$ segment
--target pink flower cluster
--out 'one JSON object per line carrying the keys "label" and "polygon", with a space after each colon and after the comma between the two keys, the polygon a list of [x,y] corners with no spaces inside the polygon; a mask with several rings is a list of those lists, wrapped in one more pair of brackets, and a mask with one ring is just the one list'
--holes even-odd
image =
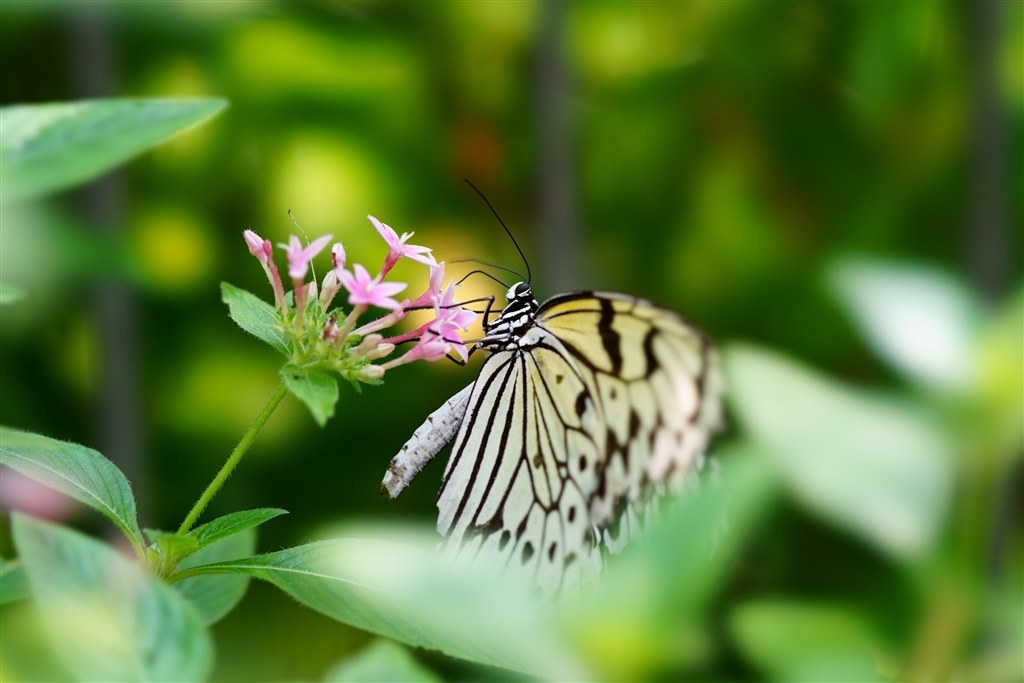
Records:
{"label": "pink flower cluster", "polygon": [[[435,260],[429,248],[407,243],[412,233],[397,234],[391,227],[369,215],[370,222],[388,246],[388,252],[378,273],[373,277],[362,264],[354,264],[351,271],[346,268],[346,253],[341,243],[335,243],[331,250],[331,268],[323,279],[318,294],[315,282],[305,283],[311,262],[331,241],[332,235],[322,236],[305,245],[295,236],[291,236],[287,245],[279,245],[286,253],[294,297],[294,309],[288,306],[281,277],[272,257],[272,243],[248,229],[243,234],[251,254],[259,260],[274,291],[276,308],[286,321],[290,319],[293,331],[299,334],[310,325],[318,325],[315,336],[335,350],[351,350],[351,355],[368,362],[390,355],[398,344],[416,341],[415,345],[401,356],[380,365],[361,365],[358,378],[377,379],[387,369],[416,360],[437,360],[453,352],[463,360],[469,356],[461,335],[476,320],[477,314],[462,307],[456,300],[454,283],[444,284],[445,265]],[[429,287],[415,299],[396,300],[395,296],[407,288],[407,283],[385,281],[385,277],[402,257],[421,263],[430,268]],[[378,333],[403,320],[411,310],[433,309],[434,319],[414,330],[387,339]],[[350,310],[339,323],[338,311],[330,311],[331,302],[342,287],[347,291]],[[372,306],[389,310],[388,314],[356,329],[357,320]],[[307,305],[312,298],[317,298],[316,316],[307,316]],[[360,338],[360,342],[350,347],[348,340],[351,334]]]}

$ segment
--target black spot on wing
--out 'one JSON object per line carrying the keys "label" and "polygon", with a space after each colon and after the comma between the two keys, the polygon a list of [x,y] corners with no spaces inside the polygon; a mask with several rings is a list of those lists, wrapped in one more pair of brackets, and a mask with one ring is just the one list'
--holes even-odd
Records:
{"label": "black spot on wing", "polygon": [[618,376],[621,372],[623,362],[621,344],[621,335],[612,327],[615,316],[614,307],[610,299],[600,299],[601,314],[597,326],[604,349],[609,358],[611,365],[611,374]]}
{"label": "black spot on wing", "polygon": [[657,328],[651,327],[647,332],[644,338],[642,346],[645,360],[645,377],[650,377],[661,366],[654,351],[654,340],[658,333]]}
{"label": "black spot on wing", "polygon": [[534,552],[534,548],[532,542],[528,541],[523,545],[521,560],[523,564],[528,563],[533,556]]}

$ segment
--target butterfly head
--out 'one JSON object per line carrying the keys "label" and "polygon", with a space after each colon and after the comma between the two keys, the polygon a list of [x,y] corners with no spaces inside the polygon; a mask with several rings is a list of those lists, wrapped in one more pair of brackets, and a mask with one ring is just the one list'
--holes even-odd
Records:
{"label": "butterfly head", "polygon": [[518,301],[533,301],[534,299],[530,285],[525,282],[518,282],[511,286],[506,293],[506,299],[509,304]]}
{"label": "butterfly head", "polygon": [[518,282],[510,287],[506,294],[507,303],[498,318],[485,326],[486,335],[491,341],[482,346],[490,350],[497,350],[517,345],[519,339],[533,324],[539,305],[533,295],[530,285],[526,282]]}

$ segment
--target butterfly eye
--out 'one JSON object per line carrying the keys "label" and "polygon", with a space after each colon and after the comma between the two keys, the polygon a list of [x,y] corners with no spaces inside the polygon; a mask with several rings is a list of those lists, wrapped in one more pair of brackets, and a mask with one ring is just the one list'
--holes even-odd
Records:
{"label": "butterfly eye", "polygon": [[524,282],[520,282],[511,286],[506,294],[506,300],[510,302],[523,296],[529,292],[529,285]]}

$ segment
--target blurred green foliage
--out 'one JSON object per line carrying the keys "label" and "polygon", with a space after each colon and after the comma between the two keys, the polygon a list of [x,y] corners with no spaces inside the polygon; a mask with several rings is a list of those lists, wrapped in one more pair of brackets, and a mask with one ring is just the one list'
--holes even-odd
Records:
{"label": "blurred green foliage", "polygon": [[[1024,133],[1024,6],[1020,3],[573,3],[554,35],[570,81],[561,96],[577,217],[575,286],[629,291],[681,311],[719,340],[748,339],[778,352],[738,345],[729,347],[735,428],[722,441],[723,481],[736,486],[683,506],[679,539],[652,544],[624,560],[591,628],[571,627],[577,646],[610,675],[791,680],[889,678],[1019,680],[1024,542],[1021,526],[1022,354],[1021,227],[1024,217],[1019,141]],[[239,233],[250,226],[278,243],[295,230],[286,213],[291,208],[310,237],[329,232],[344,242],[352,260],[373,263],[385,252],[363,217],[371,212],[449,260],[469,255],[520,268],[515,251],[461,179],[468,176],[488,194],[530,255],[542,299],[560,255],[544,254],[539,179],[550,157],[538,142],[542,35],[554,20],[546,5],[531,3],[90,3],[9,1],[0,5],[1,102],[6,105],[108,96],[219,97],[232,104],[220,116],[134,161],[106,183],[117,188],[113,205],[98,211],[95,185],[41,201],[0,206],[2,309],[0,324],[0,423],[98,447],[107,334],[133,336],[141,349],[129,382],[139,389],[144,432],[132,482],[146,527],[173,528],[277,385],[277,359],[229,322],[217,286],[221,280],[271,296]],[[475,369],[439,365],[404,368],[359,396],[343,387],[337,413],[323,430],[296,401],[285,401],[209,513],[274,505],[293,514],[260,530],[263,551],[334,535],[332,529],[358,518],[432,520],[441,464],[435,463],[393,504],[377,495],[385,464],[428,413],[472,379]],[[215,625],[215,680],[345,679],[360,668],[334,664],[363,647],[369,636],[311,612],[257,582],[239,608]],[[53,664],[41,653],[35,619],[23,603],[4,606],[4,680],[54,680]],[[134,327],[106,330],[97,315],[96,287],[113,281],[126,287],[140,308]],[[495,675],[438,656],[416,654],[447,679]],[[697,567],[692,549],[693,534],[721,553]],[[709,526],[724,519],[736,533],[719,536]],[[466,291],[501,293],[481,279]]]}

